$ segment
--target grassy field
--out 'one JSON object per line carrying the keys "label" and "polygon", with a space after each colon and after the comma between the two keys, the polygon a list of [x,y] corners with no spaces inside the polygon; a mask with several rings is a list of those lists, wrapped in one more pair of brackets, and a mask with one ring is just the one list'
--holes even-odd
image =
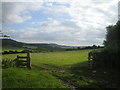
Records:
{"label": "grassy field", "polygon": [[23,48],[21,48],[9,46],[5,47],[6,46],[2,47],[2,51],[9,51],[11,50],[16,51],[14,50],[21,51],[25,49]]}
{"label": "grassy field", "polygon": [[34,70],[30,70],[18,68],[11,68],[7,69],[4,69],[3,71],[3,75],[2,79],[3,79],[2,83],[3,83],[2,87],[5,88],[50,88],[48,87],[55,88],[66,88],[66,86],[65,86],[61,83],[60,83],[58,79],[57,79],[51,75],[43,72],[38,72]]}
{"label": "grassy field", "polygon": [[[55,52],[39,53],[31,53],[31,64],[34,65],[42,67],[43,65],[43,67],[49,65],[58,67],[66,69],[71,67],[78,63],[82,63],[80,66],[82,67],[87,65],[86,60],[87,62],[87,55],[90,50],[82,50],[80,51],[69,51]],[[25,54],[6,54],[8,55],[3,55],[3,59],[9,58],[10,59],[15,59],[17,55],[25,56]],[[55,69],[54,67],[53,69]]]}
{"label": "grassy field", "polygon": [[[37,53],[31,53],[31,60],[32,70],[38,71],[39,72],[34,72],[32,73],[37,73],[42,74],[43,78],[45,74],[50,75],[48,76],[53,77],[57,78],[56,83],[61,83],[61,85],[59,84],[56,85],[60,85],[59,88],[64,87],[64,85],[67,87],[73,87],[90,88],[104,88],[106,87],[111,88],[117,87],[117,82],[118,76],[116,72],[112,70],[103,69],[89,70],[87,61],[88,53],[92,50],[80,50],[78,51],[67,51],[55,52]],[[24,54],[6,54],[8,55],[3,55],[3,59],[15,59],[17,55],[24,56],[26,55]],[[10,79],[8,78],[10,77],[5,74],[11,73],[8,70],[6,71],[3,70],[3,77],[4,75],[3,81],[5,81],[6,85],[4,85],[5,88],[7,84],[8,86],[9,84],[10,83],[6,81],[6,79]],[[41,82],[43,81],[42,77],[36,77],[40,79],[37,81],[33,79],[30,79],[34,81],[38,82],[38,81],[44,84],[45,84],[46,89],[49,86],[49,87],[53,87],[57,88],[59,86],[55,86],[48,85],[49,81],[48,83]],[[33,87],[38,87],[38,86],[34,86],[36,84],[32,83],[31,82],[31,86],[33,85]],[[11,75],[15,73],[17,70],[15,69],[16,71],[13,70]],[[25,81],[24,85],[25,84],[26,84],[25,87],[29,87],[28,86]],[[48,77],[47,78],[48,81],[52,79]],[[27,70],[25,74],[24,72],[23,75],[26,75],[27,72]],[[14,84],[16,85],[12,87],[17,87],[17,84]],[[24,79],[27,76],[23,77],[23,78]],[[61,80],[62,82],[58,81]],[[39,86],[41,87],[43,87],[44,86]],[[22,79],[22,77],[20,78]],[[26,79],[28,79],[27,77]],[[13,83],[15,83],[14,81]],[[21,85],[20,87],[22,87]],[[24,83],[24,80],[23,81]]]}

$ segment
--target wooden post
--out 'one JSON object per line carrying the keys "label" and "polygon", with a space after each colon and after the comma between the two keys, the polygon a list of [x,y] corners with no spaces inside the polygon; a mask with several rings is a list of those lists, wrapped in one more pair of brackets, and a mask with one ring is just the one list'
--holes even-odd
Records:
{"label": "wooden post", "polygon": [[95,65],[96,57],[96,53],[92,53],[94,54],[91,56],[93,56],[92,63],[92,69],[94,69]]}
{"label": "wooden post", "polygon": [[30,69],[31,69],[30,60],[30,53],[27,53],[27,68]]}
{"label": "wooden post", "polygon": [[17,55],[16,63],[16,67],[19,67],[19,56]]}
{"label": "wooden post", "polygon": [[92,53],[90,53],[92,52],[88,53],[88,65],[91,70],[92,68]]}
{"label": "wooden post", "polygon": [[88,65],[90,68],[90,63],[89,65],[90,61],[90,53],[88,53]]}

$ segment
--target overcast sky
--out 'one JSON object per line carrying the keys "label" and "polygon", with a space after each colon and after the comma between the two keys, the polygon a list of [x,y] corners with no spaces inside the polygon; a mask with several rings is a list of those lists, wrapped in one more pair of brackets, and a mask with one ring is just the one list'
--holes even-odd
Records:
{"label": "overcast sky", "polygon": [[102,45],[103,41],[105,38],[106,31],[105,27],[109,25],[114,24],[117,22],[118,18],[118,0],[105,0],[101,1],[95,0],[67,0],[59,0],[61,1],[55,0],[46,0],[42,1],[42,0],[36,2],[31,0],[31,2],[24,2],[24,0],[21,1],[23,2],[2,2],[2,6],[0,5],[2,8],[2,12],[0,12],[2,16],[2,30],[5,34],[10,35],[13,39],[24,42],[32,42],[37,43],[35,42],[44,43],[55,43],[65,45],[76,45],[80,46],[87,45],[94,45],[92,44],[98,45]]}

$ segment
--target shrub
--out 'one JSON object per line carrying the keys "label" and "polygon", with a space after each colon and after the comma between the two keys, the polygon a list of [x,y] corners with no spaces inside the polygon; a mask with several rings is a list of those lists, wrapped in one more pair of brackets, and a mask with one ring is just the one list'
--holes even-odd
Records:
{"label": "shrub", "polygon": [[1,54],[8,54],[10,52],[7,51],[5,51]]}
{"label": "shrub", "polygon": [[93,54],[93,58],[95,65],[95,67],[100,67],[109,68],[118,69],[120,64],[120,59],[119,61],[120,57],[118,54],[120,53],[120,51],[113,49],[114,50],[110,49],[104,49],[100,51],[96,51],[92,52]]}
{"label": "shrub", "polygon": [[29,50],[28,50],[24,50],[20,52],[22,53],[33,52]]}
{"label": "shrub", "polygon": [[15,51],[9,50],[9,54],[13,54],[14,52]]}
{"label": "shrub", "polygon": [[16,66],[15,65],[14,61],[10,59],[6,59],[8,58],[2,60],[2,68],[8,68]]}

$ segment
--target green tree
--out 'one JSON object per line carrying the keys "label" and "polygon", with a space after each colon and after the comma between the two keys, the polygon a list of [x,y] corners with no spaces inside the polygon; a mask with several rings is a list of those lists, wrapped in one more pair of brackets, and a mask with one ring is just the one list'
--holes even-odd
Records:
{"label": "green tree", "polygon": [[119,21],[115,24],[117,25],[110,25],[106,27],[107,32],[106,36],[106,40],[104,42],[104,46],[107,47],[118,47],[119,44],[120,46],[120,35],[119,37],[120,33],[120,21]]}
{"label": "green tree", "polygon": [[119,48],[120,44],[120,35],[119,37],[120,33],[120,21],[119,21],[114,25],[110,25],[106,27],[107,32],[106,35],[106,41],[105,39],[104,44],[105,48],[100,51],[91,52],[93,53],[92,56],[93,54],[93,59],[95,63],[96,67],[101,68],[99,67],[110,68],[118,70],[120,65],[120,54],[119,56],[120,50],[120,46]]}
{"label": "green tree", "polygon": [[77,47],[78,50],[82,48],[78,47]]}
{"label": "green tree", "polygon": [[95,45],[93,45],[92,48],[95,49],[98,47]]}

